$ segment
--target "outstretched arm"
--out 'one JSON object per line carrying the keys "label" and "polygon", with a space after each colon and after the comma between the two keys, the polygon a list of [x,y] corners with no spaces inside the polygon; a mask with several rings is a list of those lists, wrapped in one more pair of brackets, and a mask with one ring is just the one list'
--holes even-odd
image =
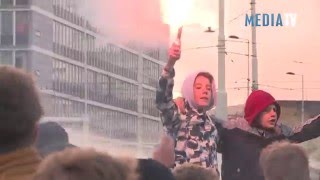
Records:
{"label": "outstretched arm", "polygon": [[282,140],[288,140],[291,142],[296,143],[300,143],[316,138],[320,136],[320,114],[315,117],[308,120],[304,123],[292,129],[284,125],[282,125],[280,126],[281,130],[281,135],[275,136],[271,138],[267,138],[266,140],[266,144],[269,144],[275,141]]}
{"label": "outstretched arm", "polygon": [[163,70],[161,75],[156,93],[156,105],[159,110],[160,110],[161,114],[161,118],[165,131],[173,137],[176,137],[176,133],[177,133],[180,127],[181,122],[178,108],[173,100],[172,93],[174,85],[174,75],[175,77],[174,65],[177,60],[179,60],[181,52],[180,49],[180,45],[174,44],[173,44],[169,52],[169,57],[168,61]]}
{"label": "outstretched arm", "polygon": [[294,128],[293,129],[291,133],[289,134],[287,138],[292,142],[299,143],[303,142],[316,138],[320,136],[320,114],[315,117],[308,120],[303,124]]}

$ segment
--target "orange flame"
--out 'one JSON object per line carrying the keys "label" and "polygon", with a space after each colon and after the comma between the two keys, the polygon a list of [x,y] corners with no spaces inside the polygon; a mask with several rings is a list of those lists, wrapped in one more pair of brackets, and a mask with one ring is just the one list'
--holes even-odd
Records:
{"label": "orange flame", "polygon": [[170,25],[170,29],[171,33],[176,33],[178,28],[185,24],[186,23],[188,18],[190,18],[190,12],[193,4],[193,0],[161,0],[161,2],[163,18],[164,23]]}

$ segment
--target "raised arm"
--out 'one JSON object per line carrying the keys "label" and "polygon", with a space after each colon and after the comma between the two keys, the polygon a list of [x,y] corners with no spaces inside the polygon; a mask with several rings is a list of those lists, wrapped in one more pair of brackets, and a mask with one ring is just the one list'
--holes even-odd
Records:
{"label": "raised arm", "polygon": [[179,111],[173,100],[173,95],[174,79],[175,73],[174,69],[174,65],[180,58],[181,51],[180,44],[173,44],[169,51],[169,57],[168,61],[163,70],[161,75],[156,93],[156,105],[158,109],[159,109],[161,114],[161,118],[165,131],[173,137],[176,137],[176,134],[180,127],[181,122],[180,117]]}

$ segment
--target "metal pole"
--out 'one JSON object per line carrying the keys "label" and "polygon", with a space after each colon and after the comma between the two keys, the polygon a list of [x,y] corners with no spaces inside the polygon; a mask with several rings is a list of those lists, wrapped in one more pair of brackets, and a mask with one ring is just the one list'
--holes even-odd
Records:
{"label": "metal pole", "polygon": [[138,111],[137,134],[137,138],[138,144],[137,151],[138,149],[137,155],[140,159],[141,158],[144,156],[143,151],[143,128],[144,128],[143,125],[143,66],[144,60],[142,55],[143,53],[143,46],[140,42],[139,46],[138,57],[138,75],[137,79],[138,83],[138,102],[137,100],[138,107]]}
{"label": "metal pole", "polygon": [[84,96],[85,104],[84,108],[83,126],[83,130],[84,140],[83,140],[85,145],[88,145],[89,141],[89,125],[88,108],[88,54],[87,56],[88,50],[88,43],[87,39],[88,37],[87,33],[84,33],[83,37],[82,46],[84,54],[84,91],[85,89]]}
{"label": "metal pole", "polygon": [[[13,18],[12,16],[13,20],[12,18],[13,22],[13,31],[12,29],[13,37],[13,46],[16,46],[16,32],[15,34],[16,30],[16,11],[13,11]],[[12,53],[12,59],[13,67],[16,67],[16,50],[13,50]],[[14,3],[15,6],[15,0],[14,0],[13,4]],[[39,84],[41,84],[40,82]]]}
{"label": "metal pole", "polygon": [[[253,25],[251,29],[252,31],[252,90],[257,90],[258,88],[258,65],[257,56],[256,39],[256,27],[254,26]],[[256,3],[255,0],[251,0],[251,16],[253,17],[254,21],[256,20],[256,16],[255,7]]]}
{"label": "metal pole", "polygon": [[301,123],[304,123],[304,75],[301,75],[302,79],[302,94],[301,109]]}
{"label": "metal pole", "polygon": [[219,0],[219,25],[218,46],[218,90],[217,94],[218,96],[216,112],[216,117],[220,119],[225,120],[227,119],[227,94],[225,88],[225,44],[224,23],[224,0]]}
{"label": "metal pole", "polygon": [[247,96],[249,96],[250,92],[250,48],[249,44],[250,46],[250,42],[248,39],[247,43],[248,47],[248,58],[247,67],[248,65],[247,70]]}

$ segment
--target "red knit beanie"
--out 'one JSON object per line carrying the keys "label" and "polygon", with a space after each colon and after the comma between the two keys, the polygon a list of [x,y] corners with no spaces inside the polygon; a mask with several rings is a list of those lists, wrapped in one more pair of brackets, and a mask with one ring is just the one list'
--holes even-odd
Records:
{"label": "red knit beanie", "polygon": [[273,104],[276,104],[278,119],[280,115],[280,107],[273,96],[270,94],[264,91],[260,90],[255,90],[257,91],[253,91],[247,99],[245,106],[245,118],[248,122],[251,125],[256,117],[270,105]]}

